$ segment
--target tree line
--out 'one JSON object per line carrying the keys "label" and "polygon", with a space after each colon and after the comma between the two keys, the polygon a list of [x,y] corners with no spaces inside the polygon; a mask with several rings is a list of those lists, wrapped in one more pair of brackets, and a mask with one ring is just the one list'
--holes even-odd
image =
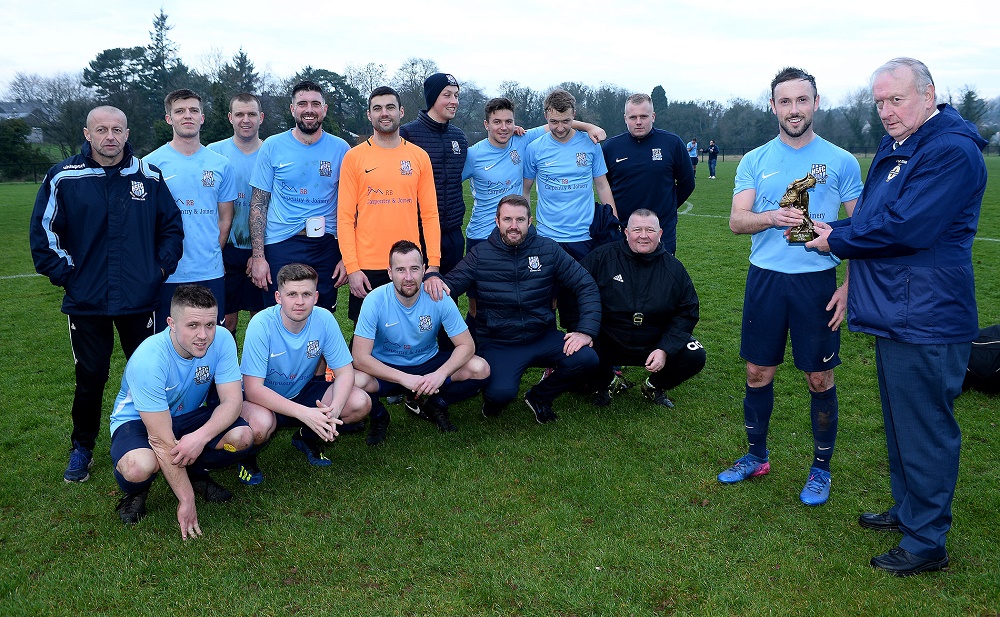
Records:
{"label": "tree line", "polygon": [[[289,129],[293,123],[288,109],[290,86],[306,78],[320,83],[326,91],[329,109],[323,128],[354,143],[373,131],[366,117],[367,95],[376,87],[388,83],[399,91],[408,120],[426,107],[423,98],[423,79],[440,69],[433,59],[410,57],[391,76],[384,64],[348,65],[343,74],[307,65],[293,76],[282,78],[258,69],[243,48],[227,60],[218,53],[209,57],[199,71],[182,62],[177,45],[168,37],[172,27],[163,9],[153,18],[148,45],[107,49],[97,54],[80,73],[51,76],[17,73],[4,92],[5,100],[44,101],[50,112],[40,121],[45,142],[54,145],[65,158],[79,150],[87,111],[99,104],[115,105],[129,116],[130,141],[138,154],[144,155],[172,138],[171,128],[164,121],[163,97],[172,90],[188,87],[202,95],[206,119],[201,136],[204,143],[220,140],[233,134],[227,116],[229,98],[241,91],[258,94],[266,118],[261,130],[262,138]],[[765,94],[756,100],[735,97],[724,104],[715,101],[671,99],[662,84],[650,91],[656,113],[655,126],[677,133],[686,141],[696,136],[702,145],[713,139],[725,151],[741,153],[774,137],[777,127]],[[847,95],[838,107],[821,109],[814,118],[817,133],[847,150],[861,151],[875,147],[884,133],[868,87],[861,87]],[[527,128],[544,123],[541,106],[546,93],[510,80],[501,83],[497,92],[488,94],[474,82],[457,75],[461,88],[459,113],[452,122],[465,131],[471,144],[484,137],[482,108],[491,96],[505,96],[515,103],[518,123]],[[609,136],[624,131],[623,107],[630,90],[605,82],[598,86],[566,81],[555,86],[568,90],[577,98],[577,118],[603,126]],[[976,123],[982,136],[989,140],[1000,128],[1000,97],[986,102],[972,86],[966,86],[955,96],[939,93],[939,98],[952,103],[965,118]],[[0,174],[11,162],[44,161],[47,155],[31,145],[0,150]],[[0,121],[0,142],[23,140],[30,128],[15,121]]]}

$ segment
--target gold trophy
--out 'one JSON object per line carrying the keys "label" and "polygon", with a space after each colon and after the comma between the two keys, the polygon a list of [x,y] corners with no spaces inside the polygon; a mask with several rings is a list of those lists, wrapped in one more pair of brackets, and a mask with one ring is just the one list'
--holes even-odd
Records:
{"label": "gold trophy", "polygon": [[812,240],[819,235],[814,232],[813,223],[809,216],[808,206],[809,202],[808,190],[816,185],[816,178],[810,174],[801,179],[796,180],[789,184],[785,193],[779,203],[779,207],[788,207],[800,210],[804,218],[803,223],[789,230],[789,243],[804,243]]}

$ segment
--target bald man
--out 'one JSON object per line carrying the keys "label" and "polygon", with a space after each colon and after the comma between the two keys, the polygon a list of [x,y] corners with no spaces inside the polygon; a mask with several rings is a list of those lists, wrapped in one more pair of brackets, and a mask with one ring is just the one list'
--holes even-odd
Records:
{"label": "bald man", "polygon": [[100,426],[102,400],[117,330],[126,359],[153,330],[153,315],[161,283],[175,270],[182,254],[183,232],[180,212],[159,171],[136,158],[128,141],[127,116],[116,107],[103,106],[90,110],[83,133],[86,141],[80,153],[50,168],[37,194],[30,225],[30,243],[36,271],[66,290],[61,310],[68,315],[71,347],[75,363],[76,387],[72,410],[73,427],[70,460],[63,477],[66,482],[85,482],[89,477],[93,451]]}

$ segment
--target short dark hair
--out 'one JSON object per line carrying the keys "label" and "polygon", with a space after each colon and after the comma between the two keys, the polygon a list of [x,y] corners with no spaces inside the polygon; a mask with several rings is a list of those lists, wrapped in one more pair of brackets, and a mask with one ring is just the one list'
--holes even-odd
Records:
{"label": "short dark hair", "polygon": [[799,68],[795,67],[784,67],[774,78],[771,83],[771,100],[774,100],[774,93],[776,86],[788,81],[801,80],[807,81],[812,85],[814,99],[818,92],[814,76]]}
{"label": "short dark hair", "polygon": [[199,309],[208,309],[217,307],[218,303],[212,292],[206,287],[200,284],[181,284],[175,290],[171,300],[170,309],[171,315],[183,308],[189,307]]}
{"label": "short dark hair", "polygon": [[318,284],[319,277],[315,269],[308,265],[297,263],[290,263],[282,267],[277,274],[277,286],[279,289],[285,284],[289,282],[305,281],[307,280]]}
{"label": "short dark hair", "polygon": [[547,95],[542,106],[544,111],[552,110],[559,113],[564,113],[568,111],[575,111],[576,107],[576,99],[571,93],[563,89],[556,89]]}
{"label": "short dark hair", "polygon": [[527,210],[530,217],[530,203],[522,194],[512,193],[501,198],[497,206],[496,215],[499,218],[500,208],[505,205],[511,205],[523,207]]}
{"label": "short dark hair", "polygon": [[399,240],[392,245],[389,252],[389,263],[391,268],[392,257],[396,254],[404,255],[415,251],[422,257],[422,252],[419,246],[410,240]]}
{"label": "short dark hair", "polygon": [[232,110],[233,104],[237,102],[246,103],[256,103],[258,110],[261,110],[261,103],[258,97],[251,93],[245,92],[241,92],[230,98],[229,107],[230,111]]}
{"label": "short dark hair", "polygon": [[490,116],[498,111],[507,110],[514,112],[514,105],[507,97],[498,97],[489,100],[485,106],[485,119],[489,120]]}
{"label": "short dark hair", "polygon": [[368,108],[370,109],[372,100],[377,96],[391,95],[396,98],[397,106],[401,108],[401,99],[399,93],[391,87],[383,85],[376,88],[372,91],[368,98]]}
{"label": "short dark hair", "polygon": [[170,115],[172,104],[178,100],[191,99],[197,99],[201,105],[202,97],[194,91],[184,88],[186,89],[179,89],[168,93],[164,99],[165,114]]}
{"label": "short dark hair", "polygon": [[291,96],[294,100],[296,94],[302,91],[310,91],[319,93],[325,100],[325,95],[321,86],[317,83],[311,80],[303,80],[296,84],[292,89]]}

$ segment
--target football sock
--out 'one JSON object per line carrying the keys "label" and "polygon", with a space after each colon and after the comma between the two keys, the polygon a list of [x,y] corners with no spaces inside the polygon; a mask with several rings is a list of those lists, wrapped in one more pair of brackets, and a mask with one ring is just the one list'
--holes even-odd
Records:
{"label": "football sock", "polygon": [[158,474],[155,473],[148,479],[142,482],[133,482],[127,481],[115,468],[114,472],[114,476],[119,486],[125,493],[129,495],[141,492],[149,489]]}
{"label": "football sock", "polygon": [[762,459],[767,459],[767,436],[770,418],[773,411],[774,401],[773,381],[760,387],[747,386],[744,401],[744,407],[745,425],[749,448],[749,453]]}
{"label": "football sock", "polygon": [[826,471],[830,471],[830,461],[833,455],[838,425],[838,402],[835,385],[825,392],[811,392],[811,418],[814,443],[814,457],[813,466]]}

